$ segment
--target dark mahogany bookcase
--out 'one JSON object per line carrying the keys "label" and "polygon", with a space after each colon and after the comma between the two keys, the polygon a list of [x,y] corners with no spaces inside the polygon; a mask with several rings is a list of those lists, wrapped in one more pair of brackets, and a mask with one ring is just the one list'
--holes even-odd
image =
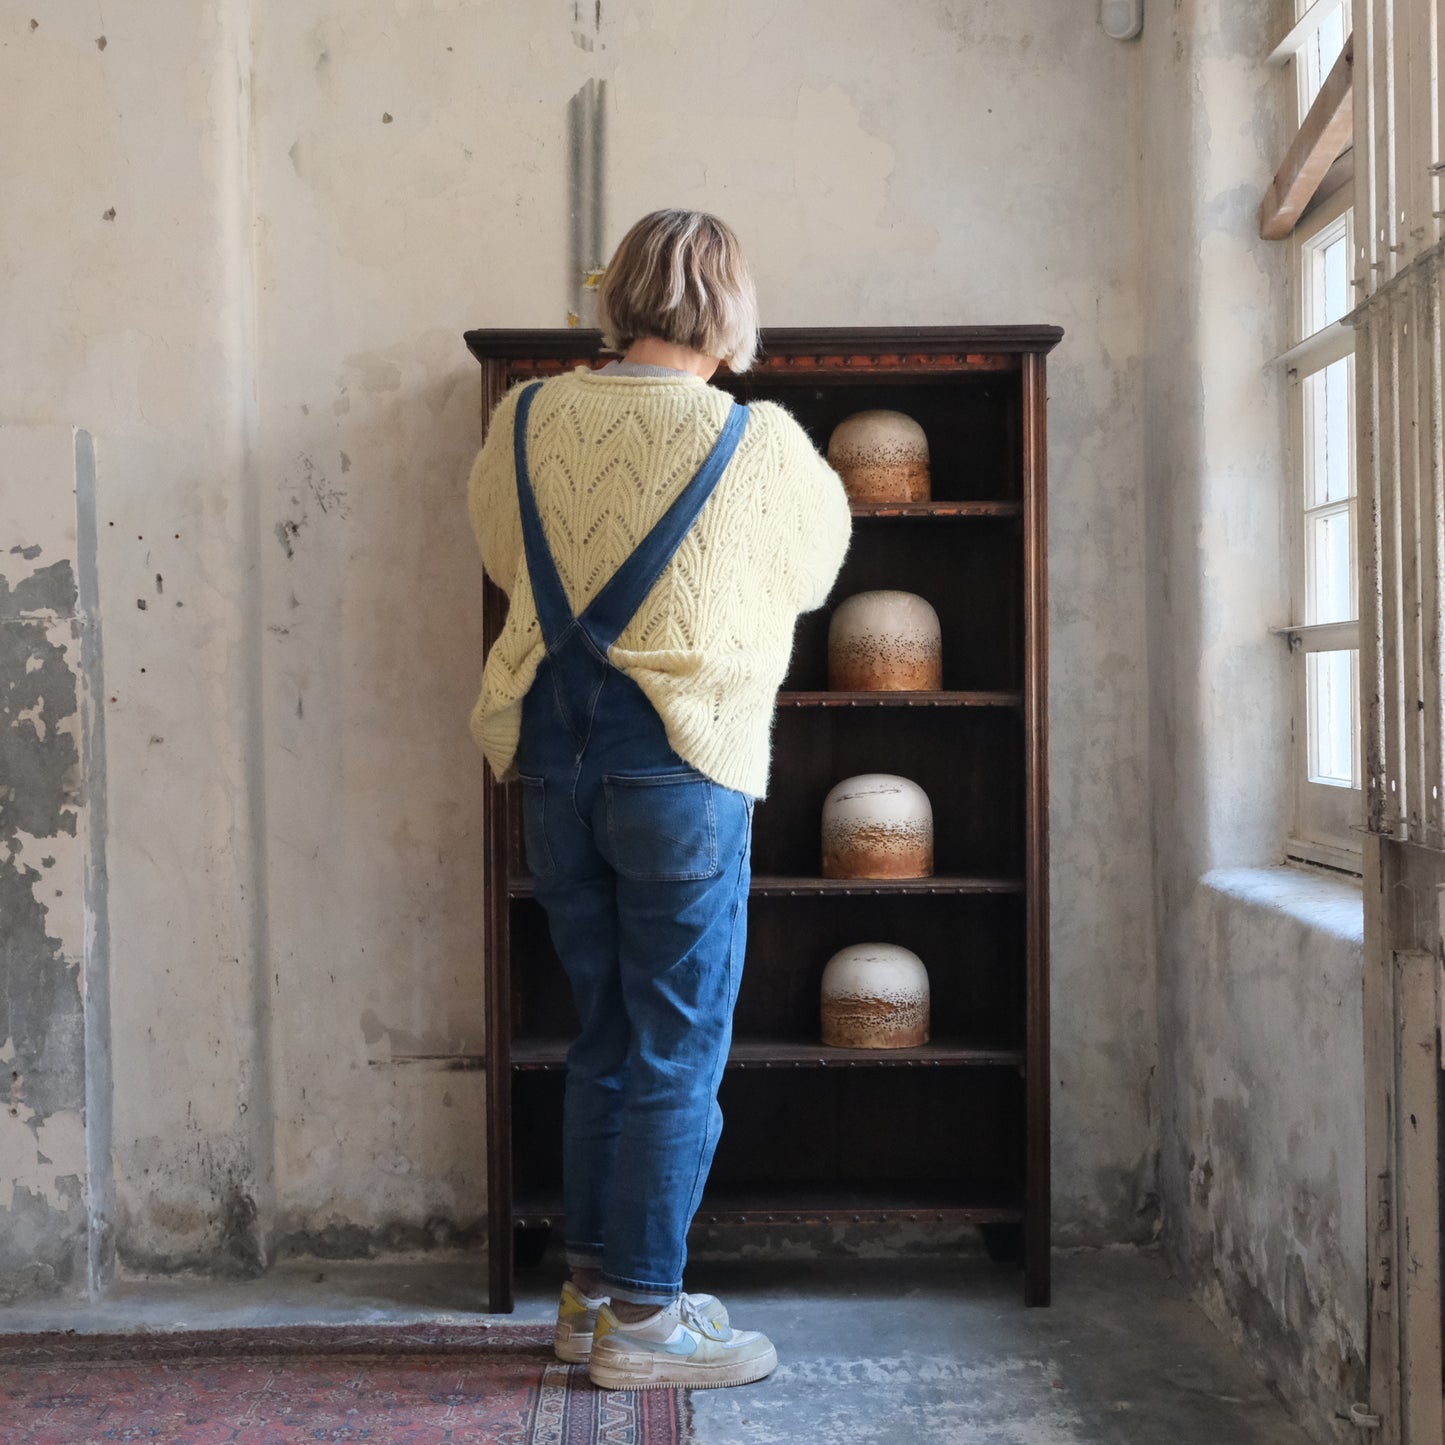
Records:
{"label": "dark mahogany bookcase", "polygon": [[[922,424],[930,443],[933,499],[923,504],[854,504],[854,540],[828,607],[799,619],[790,670],[777,701],[770,794],[756,809],[748,952],[721,1102],[727,1120],[698,1220],[726,1224],[976,1223],[992,1253],[1022,1259],[1025,1301],[1046,1305],[1050,1288],[1048,871],[1045,358],[1063,335],[1056,326],[768,329],[754,370],[713,380],[742,399],[774,399],[786,405],[824,451],[834,424],[863,408],[901,409]],[[561,1227],[560,1122],[565,1047],[575,1024],[568,989],[526,874],[516,801],[489,773],[485,791],[488,1201],[490,1310],[512,1309],[514,1231]],[[924,787],[935,810],[935,875],[925,880],[838,881],[820,877],[820,812],[832,784],[859,772],[898,772]],[[942,692],[829,693],[825,640],[831,607],[853,593],[881,587],[922,594],[940,615],[945,655]],[[819,1043],[819,982],[828,957],[848,943],[902,943],[926,962],[933,1002],[930,1044],[887,1052],[832,1049]],[[474,330],[465,339],[482,367],[482,422],[509,385],[603,360],[596,331]],[[505,597],[486,583],[483,637],[490,648],[505,618]]]}

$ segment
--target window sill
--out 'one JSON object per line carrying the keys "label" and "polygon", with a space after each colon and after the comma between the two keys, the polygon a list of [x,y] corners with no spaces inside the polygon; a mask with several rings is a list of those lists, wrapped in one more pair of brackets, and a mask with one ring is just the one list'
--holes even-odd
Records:
{"label": "window sill", "polygon": [[1329,938],[1363,948],[1363,897],[1361,881],[1343,876],[1329,876],[1290,866],[1221,868],[1212,870],[1201,879],[1202,885],[1216,895],[1289,920]]}

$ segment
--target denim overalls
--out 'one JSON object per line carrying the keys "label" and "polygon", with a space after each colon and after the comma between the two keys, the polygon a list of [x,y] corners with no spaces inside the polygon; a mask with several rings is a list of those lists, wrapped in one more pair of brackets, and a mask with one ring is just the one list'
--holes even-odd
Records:
{"label": "denim overalls", "polygon": [[580,616],[574,618],[543,530],[526,462],[526,428],[537,383],[518,398],[514,447],[524,551],[547,654],[524,701],[518,764],[527,858],[558,954],[571,984],[582,1028],[568,1052],[563,1127],[564,1199],[568,1263],[601,1268],[608,1293],[638,1303],[669,1303],[682,1289],[686,1234],[701,1197],[723,1120],[716,1098],[726,1060],[744,953],[754,800],[708,779],[672,750],[658,714],[638,685],[608,661],[608,653],[686,536],[729,462],[747,424],[747,408],[735,403],[719,438],[696,475]]}

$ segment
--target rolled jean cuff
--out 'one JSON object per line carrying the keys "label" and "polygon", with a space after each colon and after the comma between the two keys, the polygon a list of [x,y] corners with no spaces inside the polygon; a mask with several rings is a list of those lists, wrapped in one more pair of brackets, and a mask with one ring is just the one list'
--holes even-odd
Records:
{"label": "rolled jean cuff", "polygon": [[572,1268],[601,1270],[605,1251],[601,1245],[575,1245],[568,1243],[565,1247],[565,1261]]}
{"label": "rolled jean cuff", "polygon": [[640,1305],[655,1305],[665,1307],[677,1299],[681,1292],[681,1280],[674,1286],[662,1286],[614,1277],[603,1272],[602,1281],[612,1299]]}

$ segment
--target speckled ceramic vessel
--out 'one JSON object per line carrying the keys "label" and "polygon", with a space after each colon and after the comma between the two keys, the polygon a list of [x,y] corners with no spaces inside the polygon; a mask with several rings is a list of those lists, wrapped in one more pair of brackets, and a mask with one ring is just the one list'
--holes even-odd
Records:
{"label": "speckled ceramic vessel", "polygon": [[851,500],[862,502],[916,502],[930,499],[929,447],[923,428],[907,414],[889,410],[869,410],[852,415],[837,425],[830,438],[827,460],[839,475]]}
{"label": "speckled ceramic vessel", "polygon": [[865,943],[848,947],[835,954],[826,965],[822,981],[821,1018],[823,1044],[840,1047],[882,1049],[915,1047],[929,1042],[930,994],[927,970],[916,954],[900,946],[882,943]]}
{"label": "speckled ceramic vessel", "polygon": [[832,615],[828,637],[829,687],[838,691],[882,691],[937,690],[942,688],[942,653],[940,624],[934,608],[924,599],[908,592],[881,590],[860,593],[846,599]]}
{"label": "speckled ceramic vessel", "polygon": [[923,790],[910,780],[889,774],[868,774],[851,777],[834,786],[825,799],[822,824],[822,872],[825,877],[843,879],[928,877],[933,872],[933,824],[931,804]]}

